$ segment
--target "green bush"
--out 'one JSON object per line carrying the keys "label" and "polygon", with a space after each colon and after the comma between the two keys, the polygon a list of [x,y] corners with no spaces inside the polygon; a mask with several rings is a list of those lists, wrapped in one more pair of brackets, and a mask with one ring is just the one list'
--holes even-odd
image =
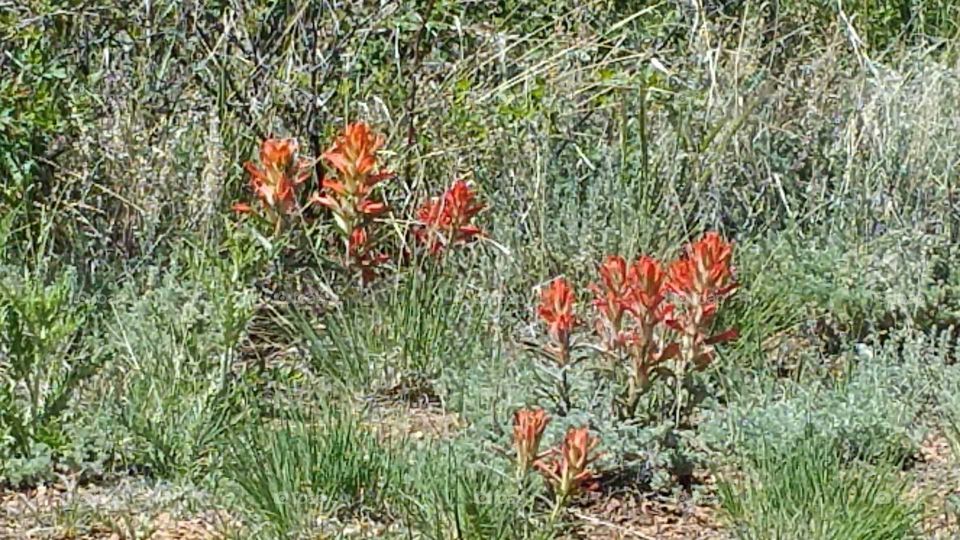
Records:
{"label": "green bush", "polygon": [[949,366],[952,350],[949,334],[930,335],[919,330],[898,330],[882,346],[875,343],[846,343],[838,358],[831,361],[841,363],[840,374],[834,377],[800,383],[775,378],[771,372],[754,376],[754,391],[738,397],[723,410],[714,410],[704,426],[704,436],[715,448],[751,455],[770,448],[783,453],[811,431],[822,441],[832,441],[837,452],[849,459],[877,460],[886,456],[905,460],[914,455],[931,428],[929,413],[932,407],[943,402],[944,390],[952,370]]}
{"label": "green bush", "polygon": [[79,384],[94,373],[98,366],[96,354],[83,339],[82,329],[93,322],[89,319],[91,303],[83,300],[78,289],[76,272],[68,268],[48,278],[48,272],[28,270],[5,266],[0,269],[0,434],[0,456],[15,460],[0,467],[0,480],[30,475],[18,468],[35,456],[43,456],[45,460],[68,445],[61,420],[62,415],[72,404],[73,396]]}
{"label": "green bush", "polygon": [[213,266],[206,272],[171,269],[157,276],[144,292],[136,284],[123,289],[114,300],[114,317],[109,326],[109,345],[114,361],[103,382],[109,389],[117,420],[138,442],[143,453],[138,456],[129,456],[134,462],[164,476],[195,475],[217,465],[220,459],[216,445],[239,419],[255,410],[244,405],[242,384],[235,372],[236,346],[252,313],[252,297]]}
{"label": "green bush", "polygon": [[49,225],[50,216],[41,211],[43,207],[51,206],[51,195],[63,196],[59,183],[53,180],[61,156],[69,152],[70,141],[93,119],[96,101],[89,92],[87,73],[67,50],[76,29],[61,3],[44,0],[32,0],[13,6],[8,4],[0,13],[0,40],[5,44],[0,61],[0,212],[8,213],[17,212],[18,227],[15,240],[24,247],[31,241],[31,234]]}

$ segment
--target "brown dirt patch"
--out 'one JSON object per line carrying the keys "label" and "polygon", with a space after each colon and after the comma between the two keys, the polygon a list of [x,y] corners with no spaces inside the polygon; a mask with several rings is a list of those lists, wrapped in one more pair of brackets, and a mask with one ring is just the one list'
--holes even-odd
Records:
{"label": "brown dirt patch", "polygon": [[627,489],[621,485],[606,493],[596,494],[585,506],[570,509],[569,515],[576,520],[568,538],[652,539],[665,540],[688,539],[708,539],[715,540],[728,538],[719,522],[714,494],[716,481],[712,474],[695,478],[698,496],[694,497],[685,490],[669,494]]}
{"label": "brown dirt patch", "polygon": [[379,438],[386,440],[435,440],[451,438],[464,427],[465,423],[456,413],[447,412],[437,405],[418,406],[400,402],[385,404],[378,404],[372,407],[366,415],[366,421],[372,428]]}
{"label": "brown dirt patch", "polygon": [[166,486],[152,486],[139,479],[122,479],[113,484],[80,486],[57,483],[24,490],[0,492],[0,538],[21,540],[125,540],[129,539],[166,540],[203,540],[224,538],[222,533],[237,526],[224,512],[212,509],[196,510],[199,500]]}
{"label": "brown dirt patch", "polygon": [[925,499],[927,505],[923,525],[923,531],[926,537],[934,539],[959,538],[960,534],[959,509],[955,507],[953,501],[960,497],[960,464],[955,458],[948,440],[942,434],[934,433],[923,442],[919,452],[918,461],[910,472],[914,483],[910,493],[912,497]]}

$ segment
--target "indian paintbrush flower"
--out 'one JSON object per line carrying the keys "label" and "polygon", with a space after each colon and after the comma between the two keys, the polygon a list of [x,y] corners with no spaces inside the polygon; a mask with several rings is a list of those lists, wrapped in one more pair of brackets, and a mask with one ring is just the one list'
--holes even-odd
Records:
{"label": "indian paintbrush flower", "polygon": [[[283,217],[293,212],[297,206],[297,189],[309,176],[309,167],[306,161],[297,157],[298,144],[295,139],[267,139],[262,142],[259,153],[260,166],[248,161],[244,166],[250,177],[250,187],[271,219],[275,221],[276,231],[280,229]],[[255,210],[249,204],[240,202],[233,205],[234,212],[251,213]]]}
{"label": "indian paintbrush flower", "polygon": [[558,364],[564,367],[570,360],[570,341],[573,328],[577,325],[578,321],[574,311],[576,298],[573,290],[568,282],[561,277],[553,280],[541,293],[541,302],[538,309],[538,313],[548,327],[548,332],[553,342],[551,349]]}
{"label": "indian paintbrush flower", "polygon": [[729,295],[736,287],[731,268],[732,245],[723,240],[717,232],[710,232],[686,248],[686,254],[670,265],[667,287],[673,294],[675,308],[666,323],[681,335],[681,355],[698,369],[703,369],[710,363],[714,354],[713,344],[734,339],[738,336],[733,328],[712,336],[708,335],[720,300]]}
{"label": "indian paintbrush flower", "polygon": [[476,195],[465,181],[458,180],[441,196],[427,201],[417,212],[417,226],[414,230],[415,237],[434,254],[439,254],[446,247],[456,244],[468,242],[481,234],[480,228],[471,223],[472,218],[483,209],[484,205],[476,201]]}
{"label": "indian paintbrush flower", "polygon": [[565,437],[559,448],[552,449],[547,458],[536,461],[536,466],[550,485],[554,493],[556,504],[554,511],[554,516],[566,502],[584,492],[599,489],[599,483],[597,477],[589,468],[599,456],[593,453],[599,443],[599,439],[590,435],[587,427],[575,428],[570,427],[567,432]]}
{"label": "indian paintbrush flower", "polygon": [[677,359],[674,377],[676,381],[675,398],[675,422],[679,425],[683,412],[683,402],[682,385],[688,370],[704,370],[712,361],[715,355],[714,344],[735,339],[737,335],[736,329],[730,329],[711,336],[712,325],[719,301],[729,295],[736,287],[731,267],[732,245],[715,232],[710,232],[688,246],[683,256],[671,264],[668,271],[667,289],[672,293],[673,310],[665,323],[679,335],[676,347]]}
{"label": "indian paintbrush flower", "polygon": [[521,409],[514,412],[513,427],[513,436],[516,453],[517,471],[518,477],[523,477],[540,457],[539,450],[540,444],[545,428],[549,422],[549,418],[543,409]]}
{"label": "indian paintbrush flower", "polygon": [[329,209],[333,215],[336,227],[345,244],[348,263],[361,271],[362,280],[367,281],[374,275],[374,268],[387,259],[383,255],[367,256],[371,247],[371,236],[368,232],[374,218],[386,212],[387,205],[374,197],[373,188],[383,181],[390,178],[393,174],[378,169],[378,153],[384,142],[382,137],[374,133],[365,123],[357,122],[347,126],[327,152],[321,156],[336,173],[335,177],[323,179],[321,193],[316,193],[310,198],[312,202]]}
{"label": "indian paintbrush flower", "polygon": [[605,342],[608,350],[613,350],[623,345],[625,337],[622,333],[623,314],[626,308],[626,300],[631,291],[631,284],[628,279],[628,267],[624,258],[617,255],[611,255],[605,259],[598,270],[601,280],[600,284],[591,284],[590,289],[594,294],[595,298],[593,304],[599,315],[596,326],[598,331]]}

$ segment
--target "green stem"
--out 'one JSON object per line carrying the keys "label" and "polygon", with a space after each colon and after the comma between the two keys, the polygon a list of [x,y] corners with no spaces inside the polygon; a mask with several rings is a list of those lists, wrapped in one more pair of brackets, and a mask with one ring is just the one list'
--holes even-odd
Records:
{"label": "green stem", "polygon": [[560,394],[562,411],[562,415],[566,415],[572,408],[569,389],[569,384],[567,376],[567,366],[563,366],[561,369],[560,390]]}
{"label": "green stem", "polygon": [[693,339],[685,334],[682,339],[682,348],[678,362],[678,368],[675,374],[675,427],[679,429],[681,421],[683,402],[683,382],[685,378],[687,367],[692,360]]}
{"label": "green stem", "polygon": [[561,494],[557,493],[555,499],[554,506],[549,519],[549,523],[551,530],[555,524],[558,517],[564,505],[565,501],[565,497]]}

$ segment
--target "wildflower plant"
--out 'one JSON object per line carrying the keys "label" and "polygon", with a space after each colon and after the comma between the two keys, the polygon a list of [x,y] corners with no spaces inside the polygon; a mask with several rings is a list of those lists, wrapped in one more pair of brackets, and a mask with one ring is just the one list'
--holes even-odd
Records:
{"label": "wildflower plant", "polygon": [[358,269],[365,283],[374,276],[376,267],[387,261],[388,257],[376,250],[377,238],[373,220],[388,211],[388,205],[377,198],[373,188],[394,175],[379,169],[378,154],[384,143],[383,137],[375,133],[362,121],[347,126],[331,147],[322,157],[335,172],[335,177],[322,179],[322,190],[311,197],[311,202],[330,210],[337,230],[343,241],[347,266]]}
{"label": "wildflower plant", "polygon": [[569,428],[559,445],[544,451],[540,451],[544,432],[551,419],[543,409],[523,408],[515,411],[513,418],[513,443],[515,450],[516,473],[518,481],[522,481],[530,470],[538,471],[551,490],[554,496],[554,504],[553,519],[569,501],[583,493],[597,490],[599,486],[598,476],[590,468],[599,457],[594,451],[599,444],[599,437],[591,436],[587,427]]}
{"label": "wildflower plant", "polygon": [[475,215],[484,209],[484,205],[477,201],[476,194],[464,180],[457,180],[445,192],[442,196],[433,198],[420,207],[416,215],[417,222],[414,231],[414,235],[418,242],[434,255],[441,255],[449,246],[468,243],[482,234],[481,229],[471,222]]}
{"label": "wildflower plant", "polygon": [[[623,420],[634,417],[641,398],[653,388],[657,380],[670,378],[674,383],[675,424],[680,425],[685,408],[684,395],[689,391],[690,374],[707,368],[716,356],[715,345],[738,337],[735,328],[713,334],[712,329],[719,304],[737,288],[732,269],[732,246],[716,232],[710,232],[685,248],[683,255],[666,265],[649,256],[641,256],[631,264],[619,255],[610,255],[598,266],[599,281],[588,286],[593,295],[593,329],[598,342],[594,347],[603,359],[599,368],[620,389],[612,400],[616,414]],[[578,321],[573,312],[575,297],[571,284],[559,277],[543,291],[538,313],[547,326],[548,339],[544,349],[560,367],[570,364],[571,334]]]}
{"label": "wildflower plant", "polygon": [[688,372],[704,370],[715,358],[715,344],[736,339],[737,329],[730,329],[711,335],[712,325],[720,301],[734,291],[737,286],[733,278],[731,265],[732,247],[715,232],[709,232],[696,242],[688,246],[684,255],[670,265],[667,287],[673,298],[673,308],[665,323],[678,335],[677,342],[676,367],[673,375],[677,382],[676,401],[676,422],[680,421],[683,397],[680,386]]}
{"label": "wildflower plant", "polygon": [[551,449],[544,458],[537,461],[536,466],[550,486],[555,498],[553,515],[554,519],[558,513],[569,501],[583,493],[599,489],[598,478],[590,468],[600,455],[593,453],[599,443],[599,437],[591,436],[587,427],[574,428],[570,427],[559,447]]}
{"label": "wildflower plant", "polygon": [[[260,203],[262,213],[267,220],[273,224],[275,233],[279,233],[283,226],[284,220],[298,210],[297,190],[309,177],[309,162],[297,156],[298,145],[295,139],[271,139],[263,140],[260,147],[259,156],[260,166],[249,161],[243,166],[250,176],[250,187]],[[261,214],[254,207],[247,203],[239,202],[232,205],[235,212]]]}
{"label": "wildflower plant", "polygon": [[575,312],[576,302],[576,294],[573,288],[565,278],[560,277],[552,281],[541,291],[540,302],[537,311],[541,319],[546,325],[549,338],[539,351],[556,369],[554,380],[556,399],[564,415],[572,406],[572,402],[567,372],[573,366],[572,345],[573,332],[581,323]]}
{"label": "wildflower plant", "polygon": [[[321,179],[319,188],[309,198],[309,203],[329,210],[343,247],[341,259],[343,266],[359,273],[362,283],[370,282],[390,259],[383,245],[379,219],[391,210],[376,189],[381,183],[393,177],[392,173],[380,167],[380,152],[384,145],[384,138],[364,122],[348,124],[321,157],[333,175]],[[232,205],[235,212],[266,217],[273,225],[275,235],[280,233],[289,216],[301,213],[298,198],[301,187],[309,178],[312,161],[298,157],[298,145],[295,139],[271,139],[261,142],[258,165],[248,161],[244,166],[250,176],[250,186],[260,204],[256,207],[244,201]],[[466,244],[483,235],[481,228],[473,220],[486,206],[479,201],[474,189],[465,180],[456,180],[444,193],[425,202],[415,213],[412,230],[416,242],[432,255],[439,256],[454,246]]]}
{"label": "wildflower plant", "polygon": [[514,412],[513,431],[514,446],[516,450],[517,478],[523,478],[530,469],[534,467],[535,463],[544,456],[539,453],[539,449],[542,437],[550,419],[543,409],[521,409]]}

